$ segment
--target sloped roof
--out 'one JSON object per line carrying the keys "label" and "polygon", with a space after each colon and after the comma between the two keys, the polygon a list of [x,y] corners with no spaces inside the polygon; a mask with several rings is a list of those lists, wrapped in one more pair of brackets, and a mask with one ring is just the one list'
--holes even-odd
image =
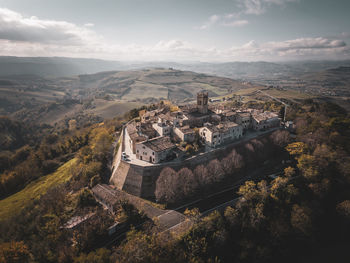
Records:
{"label": "sloped roof", "polygon": [[164,136],[162,137],[158,137],[141,143],[145,146],[156,152],[159,152],[170,149],[175,147],[175,146],[171,141],[169,137]]}

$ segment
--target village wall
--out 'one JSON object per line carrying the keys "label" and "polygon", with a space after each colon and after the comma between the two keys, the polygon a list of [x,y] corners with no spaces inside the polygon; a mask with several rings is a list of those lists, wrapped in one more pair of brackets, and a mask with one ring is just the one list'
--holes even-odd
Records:
{"label": "village wall", "polygon": [[[156,182],[162,169],[166,167],[169,167],[177,171],[185,167],[193,170],[197,166],[201,164],[208,164],[212,160],[217,158],[220,159],[234,149],[248,142],[250,140],[243,141],[233,145],[227,145],[227,147],[214,150],[210,152],[200,154],[180,162],[172,162],[156,164],[152,166],[142,166],[131,164],[121,159],[120,162],[113,172],[109,183],[115,185],[120,190],[126,191],[126,192],[143,198],[152,199],[155,197],[155,192]],[[259,137],[263,137],[271,133],[267,133]]]}

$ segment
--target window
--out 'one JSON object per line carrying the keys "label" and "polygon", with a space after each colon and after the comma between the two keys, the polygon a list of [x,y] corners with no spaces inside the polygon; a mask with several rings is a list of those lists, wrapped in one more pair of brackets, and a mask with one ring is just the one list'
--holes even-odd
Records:
{"label": "window", "polygon": [[139,150],[137,150],[137,153],[139,153]]}
{"label": "window", "polygon": [[152,152],[152,156],[153,155],[156,153]]}
{"label": "window", "polygon": [[144,149],[145,149],[145,146],[141,147]]}

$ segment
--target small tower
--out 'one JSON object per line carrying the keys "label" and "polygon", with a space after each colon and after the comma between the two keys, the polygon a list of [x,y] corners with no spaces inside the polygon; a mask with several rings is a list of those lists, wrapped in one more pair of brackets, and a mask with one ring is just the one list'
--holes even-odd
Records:
{"label": "small tower", "polygon": [[207,114],[208,112],[208,92],[201,92],[197,93],[197,108],[199,112],[203,114]]}

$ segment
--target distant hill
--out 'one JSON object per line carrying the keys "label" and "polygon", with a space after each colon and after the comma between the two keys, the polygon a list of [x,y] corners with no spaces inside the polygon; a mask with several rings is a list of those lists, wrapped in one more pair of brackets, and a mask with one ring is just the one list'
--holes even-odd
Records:
{"label": "distant hill", "polygon": [[0,76],[15,75],[36,75],[46,77],[58,77],[93,73],[101,71],[114,70],[119,70],[123,68],[122,63],[115,61],[110,61],[94,59],[66,58],[58,57],[0,57]]}
{"label": "distant hill", "polygon": [[51,78],[32,75],[13,75],[0,77],[0,115],[7,115],[26,122],[32,122],[47,123],[53,125],[59,122],[67,123],[69,119],[76,119],[81,126],[86,122],[93,122],[123,114],[127,111],[145,104],[153,103],[163,99],[179,103],[184,103],[194,100],[197,92],[204,90],[208,90],[210,96],[221,96],[251,86],[232,79],[187,71],[159,68],[139,70],[119,71],[109,71],[92,74],[84,74],[67,77]]}
{"label": "distant hill", "polygon": [[339,96],[350,97],[350,67],[346,67],[342,66],[343,67],[339,67],[322,71],[305,74],[300,77],[306,84],[309,89],[317,89],[321,94],[326,95]]}
{"label": "distant hill", "polygon": [[350,60],[340,61],[311,61],[281,62],[277,63],[260,61],[254,62],[234,62],[218,63],[196,62],[186,63],[170,62],[129,62],[111,61],[95,59],[69,58],[59,57],[0,57],[0,76],[15,75],[36,75],[44,77],[59,77],[86,74],[91,74],[104,71],[131,70],[149,68],[172,68],[180,70],[191,71],[238,79],[253,80],[268,79],[273,78],[294,76],[311,72],[316,72],[342,66],[350,66]]}
{"label": "distant hill", "polygon": [[107,95],[113,98],[128,101],[135,101],[150,102],[162,99],[167,99],[176,102],[183,102],[191,100],[195,97],[196,93],[202,90],[208,90],[210,96],[216,96],[225,94],[245,87],[241,82],[228,78],[213,76],[187,71],[183,71],[172,69],[156,68],[154,69],[147,69],[131,71],[124,71],[104,72],[88,75],[79,75],[77,80],[72,85],[91,89],[105,96]]}

